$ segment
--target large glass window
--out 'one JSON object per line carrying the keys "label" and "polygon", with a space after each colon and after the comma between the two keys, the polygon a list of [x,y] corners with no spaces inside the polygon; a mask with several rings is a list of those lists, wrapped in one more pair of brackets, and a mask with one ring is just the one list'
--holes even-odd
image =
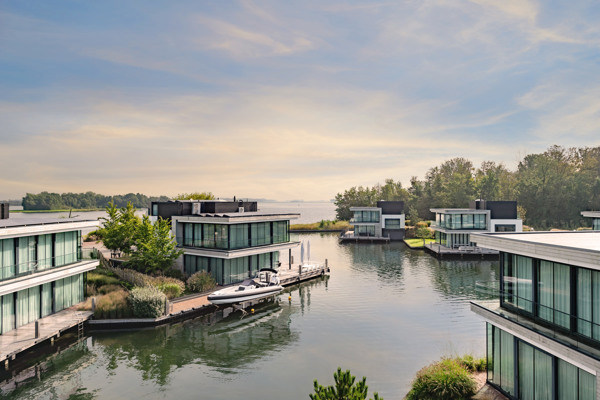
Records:
{"label": "large glass window", "polygon": [[236,249],[249,247],[249,224],[236,224],[230,226],[230,249]]}
{"label": "large glass window", "polygon": [[0,297],[2,304],[2,311],[1,334],[9,331],[15,329],[15,320],[14,297],[14,292]]}
{"label": "large glass window", "polygon": [[273,243],[284,243],[289,241],[289,221],[277,221],[273,223]]}
{"label": "large glass window", "polygon": [[6,239],[0,240],[0,279],[6,279],[15,276],[15,246],[14,239],[10,239]]}
{"label": "large glass window", "polygon": [[401,229],[401,220],[399,219],[386,219],[385,222],[385,229]]}
{"label": "large glass window", "polygon": [[552,400],[552,356],[545,353],[524,342],[519,341],[518,353],[519,377],[519,398],[523,400]]}
{"label": "large glass window", "polygon": [[504,302],[508,303],[531,313],[533,313],[533,262],[532,258],[503,253],[503,268]]}
{"label": "large glass window", "polygon": [[52,266],[52,234],[48,234],[44,235],[38,235],[37,251],[38,269],[42,270],[48,268]]}
{"label": "large glass window", "polygon": [[600,272],[582,268],[577,268],[577,331],[581,334],[600,341]]}
{"label": "large glass window", "polygon": [[473,214],[463,214],[462,217],[462,228],[465,229],[473,229],[474,227],[474,218]]}
{"label": "large glass window", "polygon": [[355,226],[354,227],[354,234],[358,236],[375,236],[375,226],[371,225],[357,225]]}
{"label": "large glass window", "polygon": [[28,237],[22,237],[18,238],[18,259],[17,274],[27,273],[34,270],[36,266],[36,243],[35,236]]}
{"label": "large glass window", "polygon": [[487,229],[487,221],[486,214],[474,214],[474,228],[477,229]]}
{"label": "large glass window", "polygon": [[570,328],[570,269],[567,265],[545,261],[541,260],[539,264],[538,269],[538,287],[539,305],[538,316],[548,321],[567,328]]}

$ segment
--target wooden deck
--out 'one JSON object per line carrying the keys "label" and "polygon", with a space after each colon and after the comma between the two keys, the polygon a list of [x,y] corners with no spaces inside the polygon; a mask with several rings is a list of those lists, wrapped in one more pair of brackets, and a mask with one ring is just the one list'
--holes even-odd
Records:
{"label": "wooden deck", "polygon": [[472,247],[468,249],[464,248],[463,249],[457,248],[450,248],[434,243],[430,243],[425,245],[424,249],[431,254],[438,258],[472,258],[470,259],[479,258],[487,258],[491,259],[499,256],[499,251],[478,247]]}
{"label": "wooden deck", "polygon": [[[18,354],[42,342],[60,337],[61,333],[76,326],[81,329],[81,333],[83,333],[83,323],[92,316],[92,312],[86,311],[76,311],[73,307],[48,316],[0,335],[0,362],[4,362],[4,366],[7,370],[9,366],[9,360],[14,360]],[[36,338],[36,322],[38,325],[38,334]]]}

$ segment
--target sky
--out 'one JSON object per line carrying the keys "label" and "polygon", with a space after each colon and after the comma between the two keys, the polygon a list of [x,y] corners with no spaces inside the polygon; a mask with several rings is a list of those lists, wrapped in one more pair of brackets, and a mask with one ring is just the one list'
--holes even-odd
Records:
{"label": "sky", "polygon": [[0,198],[11,199],[38,192],[93,192],[110,195],[138,192],[151,196],[210,191],[218,197],[244,197],[280,200],[328,200],[352,186],[371,186],[390,177],[408,187],[412,175],[422,180],[429,169],[455,157],[466,157],[477,167],[485,160],[500,162],[513,171],[526,154],[541,153],[554,144],[566,147],[600,146],[600,3],[596,1],[471,0],[359,1],[109,1],[1,1],[0,8]]}

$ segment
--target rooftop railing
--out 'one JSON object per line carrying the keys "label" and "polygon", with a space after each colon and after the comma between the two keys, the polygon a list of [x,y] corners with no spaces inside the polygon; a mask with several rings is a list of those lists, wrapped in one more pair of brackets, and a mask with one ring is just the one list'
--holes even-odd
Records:
{"label": "rooftop railing", "polygon": [[[580,347],[579,341],[583,341],[585,348],[590,346],[599,352],[593,356],[600,359],[600,321],[594,321],[574,315],[516,295],[506,291],[500,291],[498,282],[485,282],[477,281],[476,286],[478,293],[484,293],[489,296],[488,301],[481,302],[476,300],[473,303],[505,318],[516,322],[529,328],[566,343],[566,345]],[[502,298],[503,304],[499,303]],[[491,299],[495,303],[490,303]]]}
{"label": "rooftop railing", "polygon": [[[0,267],[0,282],[25,276],[52,269],[61,267],[81,261],[81,252],[79,252],[65,254],[65,255],[46,258],[34,261],[29,261],[21,263],[8,265]],[[54,265],[52,265],[54,260]]]}

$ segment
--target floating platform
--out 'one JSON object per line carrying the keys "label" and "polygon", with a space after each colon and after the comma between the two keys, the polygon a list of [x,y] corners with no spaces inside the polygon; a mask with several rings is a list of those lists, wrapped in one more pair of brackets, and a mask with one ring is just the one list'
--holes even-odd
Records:
{"label": "floating platform", "polygon": [[499,251],[479,247],[469,246],[464,246],[457,248],[450,248],[434,243],[429,243],[422,248],[427,252],[439,259],[447,258],[450,259],[497,259],[499,255]]}
{"label": "floating platform", "polygon": [[340,242],[345,243],[343,242],[366,243],[390,243],[390,237],[378,236],[364,236],[346,235],[342,233],[339,238]]}

